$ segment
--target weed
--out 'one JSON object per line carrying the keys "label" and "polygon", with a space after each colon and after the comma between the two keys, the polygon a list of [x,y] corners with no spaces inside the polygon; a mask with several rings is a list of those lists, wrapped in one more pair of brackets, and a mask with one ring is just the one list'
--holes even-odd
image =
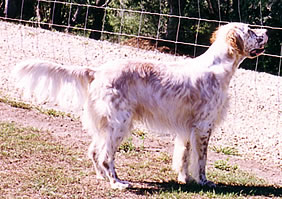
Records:
{"label": "weed", "polygon": [[73,114],[67,113],[53,109],[44,109],[40,107],[32,105],[27,103],[14,100],[10,99],[8,98],[10,97],[0,97],[0,102],[10,105],[12,107],[24,109],[29,110],[35,109],[41,113],[42,113],[49,116],[56,117],[68,117],[73,119],[77,119],[72,115]]}
{"label": "weed", "polygon": [[209,175],[214,178],[215,178],[222,183],[227,184],[247,185],[252,185],[259,186],[264,184],[268,184],[262,179],[258,178],[255,176],[247,172],[245,172],[239,169],[238,165],[231,165],[228,161],[230,160],[228,159],[226,160],[221,160],[215,161],[214,166],[217,170],[212,170],[212,172],[209,172]]}
{"label": "weed", "polygon": [[218,183],[235,186],[235,185],[238,186],[265,186],[269,184],[264,180],[260,178],[259,178],[252,174],[241,170],[238,168],[234,170],[229,170],[213,169],[208,172],[208,178]]}
{"label": "weed", "polygon": [[145,131],[138,128],[136,130],[135,128],[132,132],[132,134],[140,138],[141,139],[145,139],[145,137],[147,133],[146,131],[145,133]]}
{"label": "weed", "polygon": [[121,152],[129,153],[130,152],[134,151],[136,149],[133,143],[132,138],[131,136],[130,138],[129,138],[121,144],[118,151]]}
{"label": "weed", "polygon": [[214,166],[216,168],[222,170],[229,171],[233,171],[238,169],[238,165],[232,165],[228,163],[228,159],[226,160],[219,160],[215,161]]}
{"label": "weed", "polygon": [[169,154],[162,152],[161,152],[159,156],[158,155],[157,160],[161,162],[169,164],[167,163],[171,163],[171,158]]}
{"label": "weed", "polygon": [[141,140],[142,140],[142,143],[140,147],[139,145],[140,150],[144,150],[144,148],[145,138],[147,133],[143,130],[136,128],[138,129],[134,129],[132,132],[132,136],[133,135],[137,137]]}
{"label": "weed", "polygon": [[36,109],[40,111],[40,112],[49,116],[56,117],[64,117],[69,115],[64,112],[55,110],[56,109],[44,109],[38,108]]}
{"label": "weed", "polygon": [[240,155],[237,149],[233,147],[231,147],[225,146],[227,147],[219,146],[213,146],[211,149],[217,153],[221,153],[227,155],[231,155],[238,156]]}
{"label": "weed", "polygon": [[26,103],[13,100],[12,100],[7,97],[0,97],[0,102],[10,105],[12,107],[25,109],[30,110],[32,109],[32,105]]}

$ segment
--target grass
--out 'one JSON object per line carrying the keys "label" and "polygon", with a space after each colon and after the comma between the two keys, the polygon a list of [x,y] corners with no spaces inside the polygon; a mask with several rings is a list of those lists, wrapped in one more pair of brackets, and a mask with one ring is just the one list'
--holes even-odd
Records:
{"label": "grass", "polygon": [[0,184],[0,195],[10,197],[12,198],[16,196],[35,196],[39,194],[41,196],[59,196],[65,192],[72,193],[77,190],[80,180],[88,174],[81,169],[85,165],[82,160],[84,155],[81,152],[75,151],[70,148],[55,142],[49,134],[40,132],[38,130],[31,128],[21,128],[17,127],[13,124],[7,123],[0,123],[0,147],[1,151],[0,156],[1,161],[0,164],[1,169],[0,174],[1,181]]}
{"label": "grass", "polygon": [[218,160],[214,162],[214,167],[221,170],[228,171],[234,171],[238,169],[238,165],[232,165],[228,163],[228,159],[226,160]]}
{"label": "grass", "polygon": [[121,152],[122,152],[128,153],[133,151],[137,148],[134,146],[132,139],[133,141],[132,137],[129,137],[125,142],[124,140],[120,146],[118,151]]}
{"label": "grass", "polygon": [[138,128],[137,128],[133,130],[132,133],[134,136],[138,137],[143,140],[144,140],[147,133],[146,131],[145,133],[145,131]]}
{"label": "grass", "polygon": [[[132,136],[123,141],[120,146],[118,150],[120,152],[130,153],[131,152],[141,151],[144,150],[144,146],[145,138],[147,133],[144,131],[137,128],[138,129],[133,129],[131,133],[132,133]],[[142,141],[141,145],[135,146],[133,139],[133,135],[134,137],[134,138],[138,139]]]}
{"label": "grass", "polygon": [[171,157],[166,153],[162,153],[143,151],[138,151],[133,150],[127,153],[121,152],[117,153],[116,162],[117,172],[120,178],[133,182],[133,188],[123,191],[119,191],[110,189],[108,183],[101,181],[95,179],[91,161],[86,158],[85,151],[82,152],[80,147],[76,147],[63,144],[54,138],[50,133],[31,128],[22,128],[13,123],[0,123],[0,195],[4,198],[242,198],[255,196],[261,198],[276,196],[281,196],[281,188],[279,189],[269,185],[263,180],[256,177],[237,168],[226,160],[219,161],[214,164],[214,168],[209,169],[207,173],[208,178],[218,184],[218,188],[212,189],[194,184],[183,185],[176,182],[177,175],[171,170]]}
{"label": "grass", "polygon": [[29,110],[35,109],[36,110],[43,114],[54,117],[67,117],[75,119],[75,117],[69,113],[66,113],[62,111],[60,111],[53,109],[46,109],[36,106],[23,102],[15,100],[10,99],[10,98],[6,96],[4,97],[0,97],[0,102],[10,105],[11,107],[24,109]]}
{"label": "grass", "polygon": [[32,108],[33,107],[29,104],[22,102],[14,100],[12,100],[7,97],[0,97],[0,102],[10,105],[12,107],[24,109],[31,110]]}
{"label": "grass", "polygon": [[217,153],[221,153],[227,155],[240,156],[240,155],[237,149],[233,147],[225,146],[215,146],[211,147],[211,150],[215,151]]}
{"label": "grass", "polygon": [[69,113],[67,113],[53,109],[44,109],[37,107],[36,106],[36,110],[40,111],[39,112],[49,116],[56,117],[68,117],[73,118],[73,116]]}

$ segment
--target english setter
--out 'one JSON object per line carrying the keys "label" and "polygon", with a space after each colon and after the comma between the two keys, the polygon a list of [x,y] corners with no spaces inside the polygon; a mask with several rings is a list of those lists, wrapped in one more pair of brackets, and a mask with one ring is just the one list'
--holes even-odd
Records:
{"label": "english setter", "polygon": [[[83,109],[82,124],[94,138],[89,148],[89,156],[93,161],[96,172],[98,178],[107,178],[112,188],[121,189],[129,187],[129,183],[120,180],[117,176],[114,164],[114,159],[117,149],[125,136],[129,133],[134,121],[140,121],[150,127],[169,132],[175,135],[175,146],[173,154],[173,168],[178,174],[178,181],[185,184],[192,179],[202,185],[215,186],[213,182],[207,180],[205,170],[207,155],[208,142],[213,129],[224,117],[228,103],[227,92],[231,78],[242,61],[246,58],[254,58],[264,53],[264,47],[268,39],[265,29],[250,29],[247,24],[239,23],[230,23],[219,28],[212,36],[212,44],[208,50],[199,57],[181,62],[172,62],[168,63],[139,60],[122,60],[109,62],[96,68],[72,68],[41,61],[26,61],[17,65],[17,77],[23,81],[22,85],[29,91],[39,98],[45,98],[54,99],[63,104],[65,103],[64,95],[69,95],[78,99],[73,103],[80,104]],[[65,91],[65,86],[75,89],[73,93]]]}

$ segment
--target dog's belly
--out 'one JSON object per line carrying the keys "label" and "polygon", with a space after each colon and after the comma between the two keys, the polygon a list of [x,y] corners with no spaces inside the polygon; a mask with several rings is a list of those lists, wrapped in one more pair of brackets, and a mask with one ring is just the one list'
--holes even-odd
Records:
{"label": "dog's belly", "polygon": [[223,117],[228,103],[225,96],[213,96],[207,100],[202,98],[201,99],[193,100],[187,96],[183,96],[182,98],[175,98],[171,97],[167,98],[160,98],[155,92],[155,95],[140,99],[138,98],[134,99],[138,102],[133,108],[133,120],[140,121],[145,124],[149,128],[159,131],[159,130],[171,133],[183,133],[187,134],[192,127],[201,128],[206,131],[209,128],[213,128],[216,124],[220,122]]}

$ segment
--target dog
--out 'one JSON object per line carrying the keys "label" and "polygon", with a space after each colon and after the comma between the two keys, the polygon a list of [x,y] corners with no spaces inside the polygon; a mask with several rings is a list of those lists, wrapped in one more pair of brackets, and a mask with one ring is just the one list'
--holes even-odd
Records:
{"label": "dog", "polygon": [[[140,121],[149,127],[173,134],[175,138],[172,167],[178,174],[178,181],[183,184],[193,180],[199,184],[214,187],[214,183],[207,180],[205,172],[208,144],[212,131],[224,117],[228,106],[227,92],[231,78],[242,61],[246,58],[254,58],[262,54],[268,38],[266,29],[251,29],[247,24],[239,23],[229,23],[218,28],[213,34],[211,40],[212,44],[206,52],[198,57],[188,59],[182,62],[174,62],[162,63],[161,61],[127,60],[110,61],[96,68],[76,68],[66,67],[49,62],[34,60],[25,61],[17,65],[16,70],[17,77],[26,91],[38,98],[54,100],[63,104],[68,101],[63,97],[68,94],[73,100],[73,104],[83,107],[82,123],[84,128],[88,130],[92,138],[88,153],[94,165],[97,177],[108,179],[112,188],[117,189],[124,189],[131,186],[128,182],[120,180],[116,173],[114,163],[115,154],[120,144],[129,133],[135,121]],[[72,92],[65,90],[65,86],[72,89]]]}

